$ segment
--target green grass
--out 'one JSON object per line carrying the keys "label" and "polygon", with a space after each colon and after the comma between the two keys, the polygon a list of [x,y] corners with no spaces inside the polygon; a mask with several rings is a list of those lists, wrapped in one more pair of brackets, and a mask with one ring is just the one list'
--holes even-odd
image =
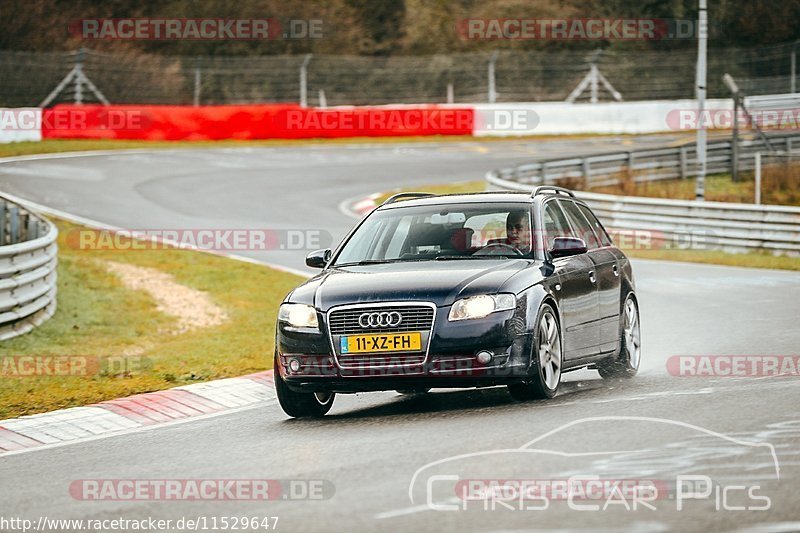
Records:
{"label": "green grass", "polygon": [[[73,376],[3,377],[0,381],[0,419],[90,403],[137,393],[160,390],[180,385],[261,371],[271,367],[278,302],[303,278],[283,272],[210,254],[183,250],[90,251],[72,249],[66,245],[65,235],[77,226],[58,221],[60,231],[58,277],[58,309],[54,317],[30,333],[1,343],[0,356],[52,355],[121,357],[137,348],[144,349],[141,357],[128,357],[133,372],[106,372],[84,377]],[[230,320],[219,326],[173,335],[168,332],[173,319],[159,312],[147,292],[127,290],[102,264],[107,260],[153,268],[173,275],[178,283],[207,292],[211,299],[228,314]]]}
{"label": "green grass", "polygon": [[471,181],[469,182],[458,182],[446,184],[425,185],[411,189],[397,189],[382,193],[376,198],[375,203],[380,204],[394,194],[401,192],[407,192],[411,191],[418,192],[428,192],[436,194],[455,194],[485,191],[485,181]]}
{"label": "green grass", "polygon": [[[713,264],[753,268],[775,269],[800,271],[800,258],[781,256],[775,256],[765,252],[731,253],[718,251],[670,249],[646,250],[621,247],[630,257],[648,259]],[[397,192],[413,190],[438,194],[453,194],[469,192],[479,192],[485,190],[485,182],[481,181],[469,181],[416,187],[412,189],[399,189],[382,194],[375,202],[379,203]],[[716,181],[712,176],[711,183]]]}
{"label": "green grass", "polygon": [[380,144],[415,142],[419,143],[450,142],[497,143],[555,138],[563,140],[601,137],[605,135],[591,134],[572,134],[568,135],[536,135],[515,137],[510,139],[505,137],[475,137],[467,135],[447,136],[410,136],[297,139],[233,140],[207,141],[158,141],[103,139],[46,139],[40,142],[21,142],[0,144],[0,157],[8,157],[48,153],[99,150],[145,149],[210,148],[260,147],[322,145],[352,144],[357,143]]}
{"label": "green grass", "polygon": [[[787,167],[783,165],[765,166],[762,173],[762,203],[770,205],[787,205],[800,206],[800,164],[795,163]],[[620,185],[594,188],[592,192],[662,198],[684,199],[695,200],[696,178],[634,183],[629,179],[622,178]],[[755,203],[755,181],[753,172],[741,172],[739,181],[734,182],[730,175],[714,175],[706,177],[704,187],[706,200],[710,201],[740,203]]]}

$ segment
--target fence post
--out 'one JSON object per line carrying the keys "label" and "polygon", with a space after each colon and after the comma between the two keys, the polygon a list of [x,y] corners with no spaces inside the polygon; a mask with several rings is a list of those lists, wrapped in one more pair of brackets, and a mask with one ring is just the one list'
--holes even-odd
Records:
{"label": "fence post", "polygon": [[733,182],[739,182],[739,160],[738,119],[740,99],[738,92],[733,95],[734,108],[732,142],[731,153],[732,165],[731,170]]}
{"label": "fence post", "polygon": [[495,63],[498,55],[497,51],[493,51],[489,59],[488,66],[488,103],[495,103],[497,97],[495,79]]}
{"label": "fence post", "polygon": [[310,61],[312,57],[312,54],[307,54],[304,58],[300,68],[300,106],[304,108],[307,107],[307,68]]}
{"label": "fence post", "polygon": [[755,204],[758,205],[761,203],[761,180],[762,176],[761,167],[761,152],[756,152],[755,155]]}
{"label": "fence post", "polygon": [[200,103],[201,85],[201,73],[200,68],[196,66],[194,70],[194,88],[193,103],[194,107],[199,107]]}
{"label": "fence post", "polygon": [[800,40],[796,40],[793,44],[792,48],[791,57],[790,82],[790,93],[796,93],[796,53],[798,44],[800,44]]}
{"label": "fence post", "polygon": [[447,86],[447,103],[450,104],[454,103],[454,90],[453,83],[448,83]]}

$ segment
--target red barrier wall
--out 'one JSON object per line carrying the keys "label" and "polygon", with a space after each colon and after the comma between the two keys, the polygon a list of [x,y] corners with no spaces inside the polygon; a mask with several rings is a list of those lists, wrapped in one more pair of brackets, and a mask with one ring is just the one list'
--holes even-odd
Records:
{"label": "red barrier wall", "polygon": [[433,105],[403,106],[316,108],[302,108],[296,105],[271,105],[221,106],[192,106],[88,105],[60,105],[42,111],[42,138],[94,138],[164,140],[272,139],[284,139],[391,136],[471,135],[473,130],[474,113],[472,108],[444,108]]}

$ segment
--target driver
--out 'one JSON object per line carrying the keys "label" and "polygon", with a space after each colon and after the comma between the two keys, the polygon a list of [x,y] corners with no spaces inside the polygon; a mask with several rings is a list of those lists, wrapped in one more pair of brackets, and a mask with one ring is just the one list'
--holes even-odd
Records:
{"label": "driver", "polygon": [[525,254],[530,252],[531,248],[531,238],[529,218],[527,211],[513,211],[508,214],[506,222],[506,244],[514,247],[521,252]]}

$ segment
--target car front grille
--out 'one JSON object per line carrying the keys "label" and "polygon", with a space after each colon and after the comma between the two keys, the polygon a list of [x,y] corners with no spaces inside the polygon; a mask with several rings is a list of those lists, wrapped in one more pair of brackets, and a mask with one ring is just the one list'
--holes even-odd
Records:
{"label": "car front grille", "polygon": [[[329,327],[331,335],[352,335],[370,333],[384,333],[418,331],[430,331],[433,325],[434,311],[433,307],[416,305],[405,306],[399,305],[397,306],[383,306],[350,308],[332,311],[329,316]],[[394,327],[360,327],[359,318],[366,313],[384,313],[387,312],[398,312],[402,317],[401,323]]]}
{"label": "car front grille", "polygon": [[339,364],[345,368],[355,368],[378,367],[383,368],[394,367],[415,366],[422,365],[425,360],[425,354],[385,354],[365,355],[359,354],[357,355],[345,355],[339,356]]}

